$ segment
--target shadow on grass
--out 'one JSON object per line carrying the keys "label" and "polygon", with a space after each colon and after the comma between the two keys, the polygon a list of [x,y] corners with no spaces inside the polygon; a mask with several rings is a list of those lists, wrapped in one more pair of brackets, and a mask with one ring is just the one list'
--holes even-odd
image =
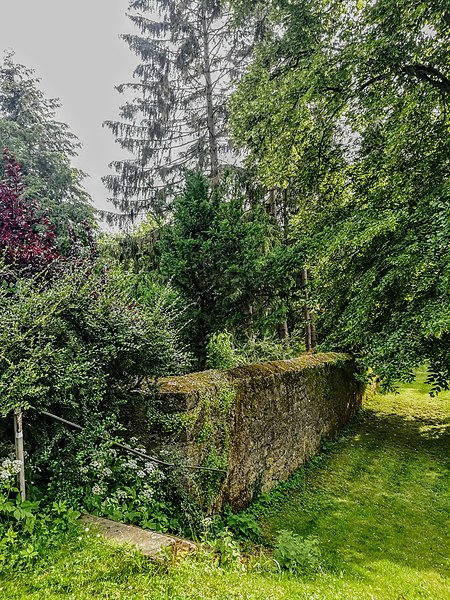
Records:
{"label": "shadow on grass", "polygon": [[319,538],[328,567],[333,571],[341,571],[361,577],[369,576],[375,564],[385,561],[422,572],[431,571],[450,578],[449,550],[450,546],[450,419],[415,418],[365,409],[358,423],[353,424],[332,448],[328,457],[318,468],[309,468],[304,486],[290,494],[273,515],[266,518],[265,524],[271,535],[282,529],[290,529],[304,536],[313,535]]}
{"label": "shadow on grass", "polygon": [[439,420],[434,418],[416,417],[406,417],[394,414],[384,414],[371,409],[366,409],[358,433],[365,434],[369,448],[372,440],[377,448],[380,441],[387,445],[391,445],[408,451],[421,452],[430,452],[434,455],[441,455],[444,459],[450,457],[450,418]]}

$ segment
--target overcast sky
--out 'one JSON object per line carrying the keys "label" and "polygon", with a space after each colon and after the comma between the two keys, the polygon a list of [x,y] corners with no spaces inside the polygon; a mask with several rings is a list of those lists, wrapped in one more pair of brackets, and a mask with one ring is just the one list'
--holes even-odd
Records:
{"label": "overcast sky", "polygon": [[137,59],[128,48],[127,44],[119,38],[119,34],[133,31],[132,25],[126,15],[129,0],[0,0],[0,50],[13,49],[16,53],[16,61],[34,69],[37,77],[41,78],[41,89],[48,97],[59,97],[63,105],[56,118],[67,123],[80,140],[83,146],[75,164],[91,176],[84,182],[97,207],[113,210],[112,205],[106,202],[107,194],[99,178],[108,173],[108,163],[113,159],[123,157],[123,152],[115,142],[110,130],[102,128],[102,121],[117,118],[122,96],[113,87],[118,84],[129,81]]}

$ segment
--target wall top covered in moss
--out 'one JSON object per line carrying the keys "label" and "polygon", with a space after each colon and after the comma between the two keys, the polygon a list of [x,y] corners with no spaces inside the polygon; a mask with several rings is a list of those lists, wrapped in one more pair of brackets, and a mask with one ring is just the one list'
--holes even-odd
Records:
{"label": "wall top covered in moss", "polygon": [[187,394],[197,392],[203,388],[209,388],[243,380],[265,377],[291,372],[298,372],[316,367],[345,363],[351,360],[351,355],[331,352],[318,354],[305,354],[293,359],[281,360],[242,366],[222,371],[212,370],[175,377],[169,377],[159,380],[159,392],[164,393]]}

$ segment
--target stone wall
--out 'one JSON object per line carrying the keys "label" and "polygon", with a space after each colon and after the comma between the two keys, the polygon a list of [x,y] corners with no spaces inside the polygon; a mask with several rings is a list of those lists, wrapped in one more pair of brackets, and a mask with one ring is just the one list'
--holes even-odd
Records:
{"label": "stone wall", "polygon": [[354,377],[355,365],[348,355],[329,353],[330,354],[306,355],[294,359],[240,367],[224,371],[211,371],[164,379],[159,382],[159,394],[155,397],[149,387],[147,401],[141,399],[127,415],[129,425],[151,451],[165,447],[175,448],[193,465],[225,468],[227,475],[200,474],[215,490],[205,501],[213,511],[228,503],[236,509],[243,508],[257,491],[268,491],[278,483],[286,479],[320,448],[322,440],[334,437],[357,411],[362,402],[362,389]]}

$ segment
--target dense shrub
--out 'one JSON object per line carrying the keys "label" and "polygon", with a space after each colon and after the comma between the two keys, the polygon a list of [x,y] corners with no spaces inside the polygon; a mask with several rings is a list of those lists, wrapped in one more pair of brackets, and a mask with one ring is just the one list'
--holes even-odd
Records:
{"label": "dense shrub", "polygon": [[162,298],[151,307],[137,303],[130,295],[128,275],[119,271],[101,271],[88,263],[79,268],[70,268],[50,286],[38,277],[18,280],[12,294],[10,289],[0,289],[0,380],[1,412],[4,416],[16,406],[46,408],[52,408],[73,418],[84,419],[93,411],[108,412],[144,377],[149,375],[158,376],[181,372],[186,366],[186,356],[178,346],[177,332],[173,329]]}
{"label": "dense shrub", "polygon": [[[106,270],[90,262],[81,265],[68,267],[50,282],[39,276],[18,280],[13,287],[0,287],[0,414],[6,418],[16,406],[25,409],[28,478],[38,485],[45,486],[53,499],[63,499],[73,506],[95,509],[103,514],[112,513],[103,502],[112,491],[107,489],[100,500],[93,492],[97,473],[86,474],[86,468],[122,433],[119,418],[121,409],[146,376],[155,377],[182,372],[188,364],[188,357],[181,348],[173,310],[163,287],[144,303],[138,302],[133,295],[133,278],[120,270]],[[40,414],[41,408],[78,424],[85,429],[81,432],[55,422]],[[156,503],[148,497],[147,508]],[[116,468],[123,474],[122,463]],[[142,522],[143,515],[134,521]],[[149,512],[145,520],[152,518]]]}

